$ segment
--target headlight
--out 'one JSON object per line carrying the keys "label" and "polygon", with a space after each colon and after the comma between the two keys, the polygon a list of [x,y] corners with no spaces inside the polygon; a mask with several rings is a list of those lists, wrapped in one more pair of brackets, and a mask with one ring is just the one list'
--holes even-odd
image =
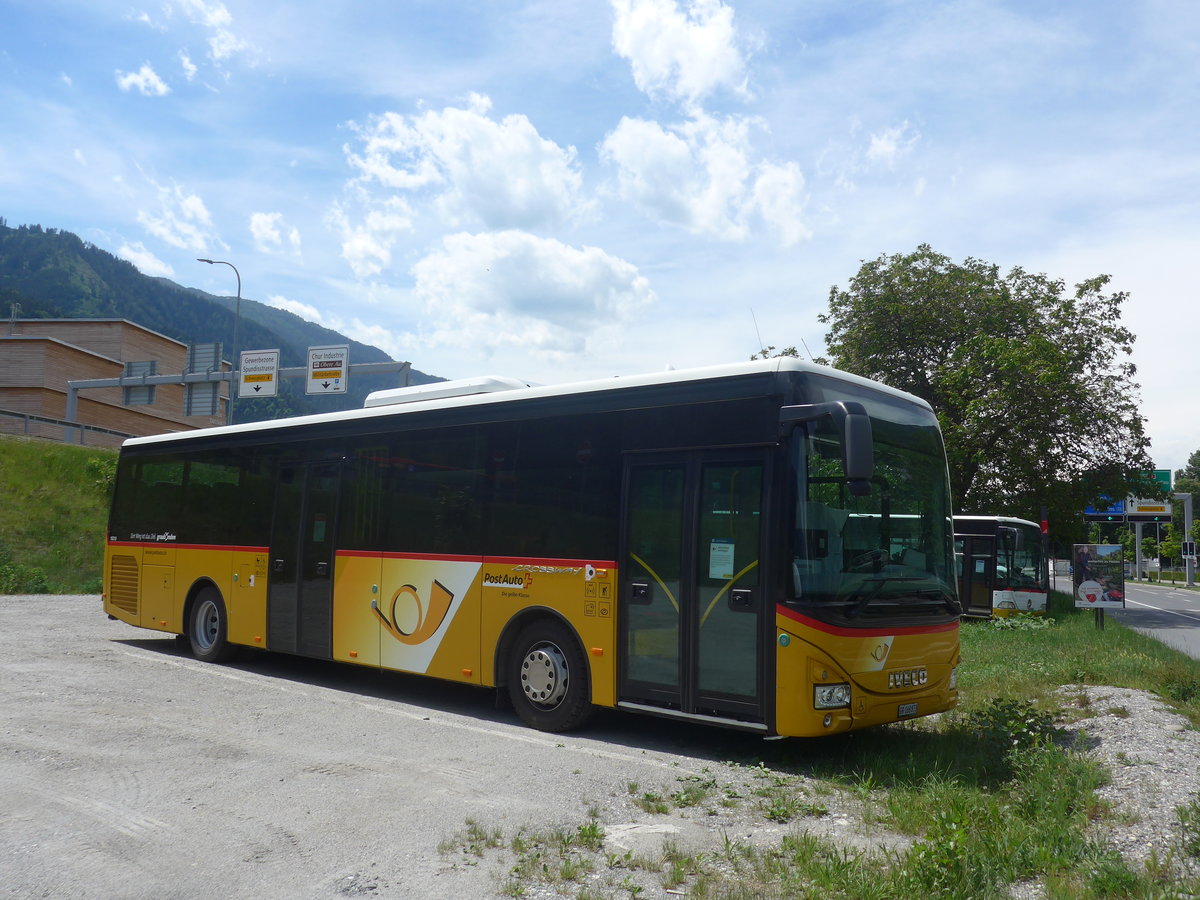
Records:
{"label": "headlight", "polygon": [[949,679],[949,690],[957,690],[957,667],[953,667],[951,671]]}
{"label": "headlight", "polygon": [[851,701],[851,692],[849,683],[826,685],[816,685],[814,692],[814,706],[818,709],[826,709],[848,707]]}

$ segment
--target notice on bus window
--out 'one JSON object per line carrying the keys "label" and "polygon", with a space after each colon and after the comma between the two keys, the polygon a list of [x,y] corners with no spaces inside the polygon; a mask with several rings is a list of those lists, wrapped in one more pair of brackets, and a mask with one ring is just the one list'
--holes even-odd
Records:
{"label": "notice on bus window", "polygon": [[1076,608],[1125,608],[1124,575],[1124,548],[1118,544],[1076,544],[1073,549],[1073,583]]}
{"label": "notice on bus window", "polygon": [[730,580],[734,574],[734,567],[735,545],[733,540],[715,538],[710,541],[709,578],[715,580]]}

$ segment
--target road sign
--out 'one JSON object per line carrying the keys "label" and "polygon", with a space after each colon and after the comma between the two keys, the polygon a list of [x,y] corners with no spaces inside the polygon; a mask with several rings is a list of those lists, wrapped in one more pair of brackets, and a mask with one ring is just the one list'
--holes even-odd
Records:
{"label": "road sign", "polygon": [[264,398],[277,396],[280,353],[279,349],[242,351],[239,356],[239,379],[238,398]]}
{"label": "road sign", "polygon": [[[1125,515],[1125,500],[1109,501],[1109,505],[1096,507],[1090,506],[1086,507],[1084,511],[1085,520],[1094,521],[1122,521]],[[1102,500],[1108,501],[1106,497]]]}
{"label": "road sign", "polygon": [[1134,498],[1130,498],[1127,504],[1127,513],[1128,521],[1135,522],[1169,522],[1172,517],[1172,508],[1169,501],[1161,500],[1150,500]]}
{"label": "road sign", "polygon": [[305,393],[309,395],[320,394],[334,394],[347,393],[348,344],[334,346],[312,347],[308,348],[308,361]]}

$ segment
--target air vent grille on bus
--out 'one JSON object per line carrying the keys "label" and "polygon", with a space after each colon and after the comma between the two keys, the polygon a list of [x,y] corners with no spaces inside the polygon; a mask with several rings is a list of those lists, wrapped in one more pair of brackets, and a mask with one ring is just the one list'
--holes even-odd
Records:
{"label": "air vent grille on bus", "polygon": [[138,615],[139,576],[137,561],[133,556],[115,555],[110,559],[110,577],[109,602],[114,606],[132,615]]}
{"label": "air vent grille on bus", "polygon": [[365,408],[395,405],[424,401],[463,397],[521,389],[536,386],[531,382],[504,376],[478,376],[478,377],[432,383],[400,388],[376,391],[368,394],[364,403]]}

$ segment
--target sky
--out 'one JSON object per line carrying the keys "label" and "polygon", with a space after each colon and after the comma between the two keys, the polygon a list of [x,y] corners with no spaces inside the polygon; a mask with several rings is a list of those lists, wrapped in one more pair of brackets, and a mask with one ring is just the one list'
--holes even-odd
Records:
{"label": "sky", "polygon": [[830,287],[845,287],[864,261],[930,244],[940,254],[1048,274],[1069,285],[1106,273],[1111,291],[1128,292],[1122,320],[1138,336],[1133,355],[1155,467],[1180,469],[1200,446],[1197,270],[1200,266],[1200,5],[1193,0],[479,0],[226,0],[0,0],[0,214],[10,226],[34,224],[70,231],[152,274],[220,295],[235,294],[234,272],[196,257],[223,259],[237,267],[245,297],[290,310],[441,378],[506,375],[546,384],[745,360],[767,345],[822,356]]}

